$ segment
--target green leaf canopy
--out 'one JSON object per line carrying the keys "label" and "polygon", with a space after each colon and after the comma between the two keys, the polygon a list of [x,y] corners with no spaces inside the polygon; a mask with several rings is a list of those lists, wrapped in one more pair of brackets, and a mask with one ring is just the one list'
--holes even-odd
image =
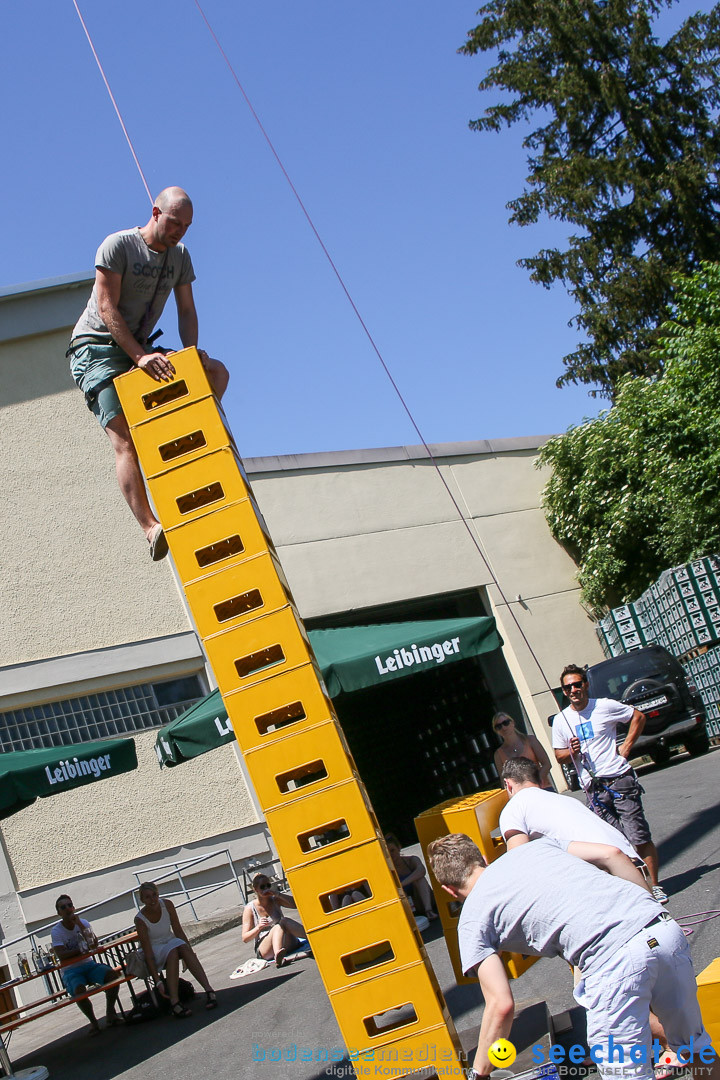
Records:
{"label": "green leaf canopy", "polygon": [[0,818],[6,818],[39,798],[49,797],[67,790],[89,784],[136,769],[137,759],[134,739],[128,738],[87,742],[56,747],[4,753],[0,754]]}
{"label": "green leaf canopy", "polygon": [[659,353],[665,373],[661,379],[624,376],[613,409],[549,441],[540,452],[539,464],[553,470],[543,494],[543,506],[551,532],[579,564],[578,578],[584,600],[597,614],[638,597],[665,569],[720,550],[720,267],[718,263],[704,264],[696,274],[675,279],[677,306],[673,319],[664,325]]}
{"label": "green leaf canopy", "polygon": [[[503,643],[492,617],[470,617],[465,618],[389,623],[311,631],[309,636],[328,691],[332,697],[392,681],[498,649]],[[174,766],[233,740],[234,736],[219,690],[215,690],[185,713],[159,731],[156,742],[156,752],[161,765]]]}
{"label": "green leaf canopy", "polygon": [[[478,11],[481,21],[471,32],[462,50],[467,55],[482,53],[490,60],[478,88],[494,97],[471,127],[481,132],[496,132],[520,123],[528,159],[525,191],[508,203],[512,221],[524,227],[547,217],[557,223],[558,244],[520,261],[534,281],[548,287],[560,281],[578,305],[575,323],[586,339],[564,361],[566,370],[557,383],[589,383],[614,400],[623,374],[652,375],[662,370],[660,357],[653,352],[659,329],[673,302],[673,274],[693,272],[703,260],[716,259],[720,237],[718,174],[720,167],[720,5],[682,17],[688,8],[670,0],[489,0]],[[671,21],[665,9],[679,8]]]}

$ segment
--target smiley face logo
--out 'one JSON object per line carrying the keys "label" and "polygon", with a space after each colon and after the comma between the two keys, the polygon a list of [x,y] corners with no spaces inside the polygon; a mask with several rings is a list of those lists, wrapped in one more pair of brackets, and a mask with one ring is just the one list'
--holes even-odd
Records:
{"label": "smiley face logo", "polygon": [[495,1041],[488,1050],[488,1057],[491,1063],[497,1067],[505,1067],[510,1065],[516,1060],[516,1050],[513,1044],[509,1040],[501,1038]]}

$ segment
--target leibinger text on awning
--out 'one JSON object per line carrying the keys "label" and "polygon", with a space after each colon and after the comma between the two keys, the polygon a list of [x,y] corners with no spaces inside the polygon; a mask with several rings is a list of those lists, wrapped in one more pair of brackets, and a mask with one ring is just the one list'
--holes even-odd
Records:
{"label": "leibinger text on awning", "polygon": [[374,656],[378,672],[382,675],[407,667],[433,662],[437,664],[443,663],[446,657],[459,653],[459,636],[444,641],[420,646],[413,644],[407,648],[395,648],[392,655],[382,658],[378,655]]}
{"label": "leibinger text on awning", "polygon": [[111,766],[110,762],[111,758],[110,753],[100,756],[81,761],[76,757],[71,760],[60,761],[58,766],[51,771],[49,765],[44,768],[50,785],[61,784],[83,775],[92,775],[98,780],[103,772],[109,770]]}

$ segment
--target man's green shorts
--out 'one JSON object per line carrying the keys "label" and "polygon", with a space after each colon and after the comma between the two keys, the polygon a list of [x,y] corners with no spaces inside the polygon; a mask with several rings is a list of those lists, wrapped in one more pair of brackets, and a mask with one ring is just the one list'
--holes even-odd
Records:
{"label": "man's green shorts", "polygon": [[68,352],[72,377],[85,395],[87,405],[98,419],[103,429],[115,417],[123,413],[118,396],[112,380],[131,369],[134,365],[126,353],[115,344],[97,344],[90,342],[83,342],[74,345],[72,341]]}

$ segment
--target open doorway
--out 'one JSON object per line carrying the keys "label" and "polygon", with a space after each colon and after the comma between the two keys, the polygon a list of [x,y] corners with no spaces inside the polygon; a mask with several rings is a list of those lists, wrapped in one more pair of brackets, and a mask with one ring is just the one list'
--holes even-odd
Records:
{"label": "open doorway", "polygon": [[[403,845],[416,842],[413,819],[423,811],[443,801],[499,785],[492,758],[498,743],[491,726],[492,715],[500,709],[510,712],[522,726],[523,710],[501,650],[428,670],[379,686],[339,695],[333,704],[383,830],[395,832]],[[434,597],[430,597],[308,621],[309,630],[427,618],[432,619],[487,615],[479,590]]]}

